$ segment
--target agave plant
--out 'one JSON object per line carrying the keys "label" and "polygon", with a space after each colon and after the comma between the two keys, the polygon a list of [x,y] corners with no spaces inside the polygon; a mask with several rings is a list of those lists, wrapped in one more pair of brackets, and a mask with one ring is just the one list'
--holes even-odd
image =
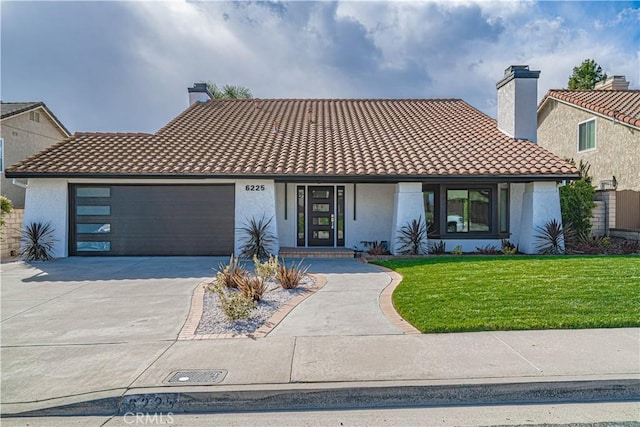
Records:
{"label": "agave plant", "polygon": [[427,235],[427,231],[426,226],[422,220],[422,216],[417,219],[415,219],[401,227],[398,231],[398,237],[400,244],[400,252],[404,254],[409,254],[416,255],[425,253],[425,243]]}
{"label": "agave plant", "polygon": [[45,261],[53,259],[53,251],[55,239],[53,238],[54,234],[54,229],[49,222],[45,223],[39,222],[32,222],[25,227],[22,231],[22,243],[20,253],[21,258],[28,261]]}
{"label": "agave plant", "polygon": [[264,216],[258,220],[254,218],[250,219],[249,222],[239,229],[244,235],[244,240],[240,248],[242,257],[249,258],[257,257],[260,261],[267,259],[271,253],[270,250],[276,241],[275,235],[271,232],[270,227],[273,218],[266,219]]}

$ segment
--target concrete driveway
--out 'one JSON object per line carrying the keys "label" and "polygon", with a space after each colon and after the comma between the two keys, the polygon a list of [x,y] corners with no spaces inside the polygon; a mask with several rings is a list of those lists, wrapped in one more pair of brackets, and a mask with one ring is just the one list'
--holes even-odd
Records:
{"label": "concrete driveway", "polygon": [[[125,258],[67,258],[45,263],[11,263],[2,265],[1,299],[2,377],[2,403],[41,400],[61,395],[61,392],[76,394],[121,387],[127,382],[132,383],[145,369],[174,343],[187,317],[193,290],[201,281],[213,275],[213,268],[226,258],[200,257],[151,258],[145,257]],[[45,378],[47,387],[40,386]],[[74,384],[73,390],[69,390],[69,383]]]}

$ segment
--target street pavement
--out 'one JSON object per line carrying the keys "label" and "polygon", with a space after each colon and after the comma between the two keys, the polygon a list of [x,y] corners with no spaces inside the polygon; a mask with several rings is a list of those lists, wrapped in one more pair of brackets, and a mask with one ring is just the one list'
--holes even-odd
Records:
{"label": "street pavement", "polygon": [[[1,302],[1,414],[62,415],[108,415],[129,410],[170,411],[220,409],[227,411],[257,410],[261,401],[268,410],[301,409],[295,405],[315,402],[317,409],[364,408],[368,401],[388,406],[443,405],[447,402],[492,404],[526,402],[636,401],[640,400],[640,328],[573,330],[489,332],[450,334],[403,334],[375,308],[375,298],[390,281],[387,274],[353,260],[310,260],[311,270],[328,278],[324,289],[309,297],[266,337],[184,341],[176,339],[188,315],[193,290],[201,281],[213,276],[213,269],[223,258],[133,258],[68,258],[46,263],[11,263],[2,265]],[[172,384],[167,381],[176,371],[214,370],[224,378],[216,385]],[[360,294],[362,305],[354,304]]]}

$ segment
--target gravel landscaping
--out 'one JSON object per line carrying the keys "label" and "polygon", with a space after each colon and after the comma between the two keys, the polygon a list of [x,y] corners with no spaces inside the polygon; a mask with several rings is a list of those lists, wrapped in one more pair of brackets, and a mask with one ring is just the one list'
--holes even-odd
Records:
{"label": "gravel landscaping", "polygon": [[270,319],[272,315],[291,299],[311,287],[314,283],[314,279],[309,276],[305,276],[298,287],[294,289],[283,289],[277,281],[273,280],[269,281],[270,289],[258,303],[258,307],[250,313],[249,318],[236,321],[229,321],[220,308],[217,295],[213,292],[205,291],[203,307],[203,314],[199,325],[195,334],[249,334],[254,332]]}

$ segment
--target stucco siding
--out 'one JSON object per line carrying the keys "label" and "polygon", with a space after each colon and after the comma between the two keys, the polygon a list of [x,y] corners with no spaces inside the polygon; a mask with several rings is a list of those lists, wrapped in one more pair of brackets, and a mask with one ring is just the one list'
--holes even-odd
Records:
{"label": "stucco siding", "polygon": [[[590,174],[593,178],[593,184],[599,189],[601,180],[609,180],[615,175],[618,185],[618,190],[631,190],[640,191],[640,131],[619,122],[614,123],[612,118],[608,118],[550,99],[538,115],[538,144],[562,158],[573,158],[577,165],[581,159],[591,165]],[[578,152],[578,124],[591,119],[596,119],[596,148],[588,151]]]}
{"label": "stucco siding", "polygon": [[[23,113],[3,119],[0,128],[0,135],[4,140],[4,159],[6,168],[64,139],[66,136],[41,107],[33,111],[39,112],[39,122],[30,120],[29,112]],[[14,206],[20,208],[25,206],[25,189],[12,184],[12,180],[5,178],[3,172],[1,180],[2,193],[12,200]]]}
{"label": "stucco siding", "polygon": [[391,245],[392,233],[392,222],[394,214],[394,202],[395,184],[357,184],[355,196],[355,221],[353,208],[354,206],[353,185],[347,186],[346,191],[347,202],[346,211],[346,224],[345,229],[346,237],[345,246],[351,248],[355,247],[363,249],[362,241],[388,241]]}
{"label": "stucco siding", "polygon": [[[272,180],[237,180],[235,183],[236,194],[235,195],[235,227],[236,227],[234,252],[239,255],[243,244],[248,236],[239,229],[247,225],[252,219],[259,220],[264,219],[266,221],[271,220],[268,229],[273,235],[277,237],[278,233],[276,209],[276,193],[275,182]],[[280,246],[276,240],[273,246],[269,248],[270,252],[277,255]]]}
{"label": "stucco siding", "polygon": [[25,227],[34,222],[50,223],[53,229],[54,247],[53,256],[57,258],[68,256],[68,184],[66,179],[43,178],[41,179],[29,179],[25,201],[24,224]]}

